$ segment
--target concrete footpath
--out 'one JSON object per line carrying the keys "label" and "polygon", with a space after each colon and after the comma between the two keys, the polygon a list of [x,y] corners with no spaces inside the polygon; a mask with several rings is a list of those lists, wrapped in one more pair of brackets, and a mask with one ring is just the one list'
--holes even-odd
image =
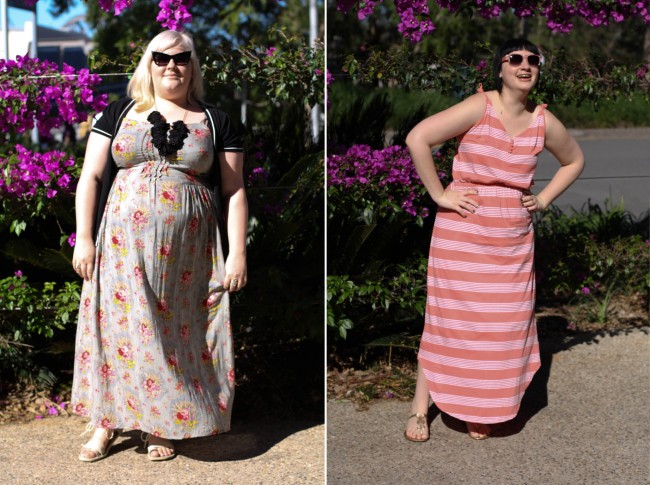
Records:
{"label": "concrete footpath", "polygon": [[83,463],[77,459],[80,447],[90,436],[78,437],[86,425],[80,417],[46,419],[23,424],[11,424],[0,426],[0,481],[1,485],[16,484],[62,485],[121,484],[165,485],[188,484],[248,485],[263,484],[324,484],[324,425],[305,422],[270,422],[259,419],[246,422],[234,422],[232,431],[221,436],[175,441],[178,455],[173,461],[151,462],[147,459],[138,431],[129,432],[120,437],[107,458],[94,463]]}
{"label": "concrete footpath", "polygon": [[637,330],[627,335],[601,337],[591,343],[581,343],[564,350],[543,341],[541,347],[543,364],[526,394],[519,416],[486,441],[473,441],[467,436],[463,423],[439,412],[435,407],[430,408],[431,438],[427,443],[410,443],[403,436],[410,403],[388,400],[373,403],[367,411],[357,411],[350,402],[329,402],[327,417],[327,469],[329,485],[383,484],[478,485],[650,485],[650,338],[646,332]]}

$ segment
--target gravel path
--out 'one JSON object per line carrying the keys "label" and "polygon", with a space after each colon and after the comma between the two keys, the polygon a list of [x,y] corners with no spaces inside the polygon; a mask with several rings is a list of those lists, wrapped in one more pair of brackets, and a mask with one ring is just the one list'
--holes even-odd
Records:
{"label": "gravel path", "polygon": [[195,439],[176,442],[178,457],[166,462],[148,462],[137,432],[129,432],[120,437],[107,458],[95,463],[84,463],[77,460],[78,451],[89,435],[79,437],[85,426],[85,421],[77,417],[62,417],[21,424],[0,425],[0,481],[3,485],[14,484],[65,485],[108,484],[162,484],[166,485],[185,484],[253,485],[258,484],[322,484],[324,480],[324,425],[304,422],[233,422],[233,430],[221,436]]}
{"label": "gravel path", "polygon": [[367,411],[357,411],[350,402],[329,402],[327,417],[328,485],[384,484],[473,485],[650,485],[650,338],[646,332],[636,331],[627,335],[599,338],[594,344],[583,343],[555,353],[542,341],[543,366],[527,392],[519,417],[487,441],[473,441],[467,436],[462,422],[436,412],[431,427],[431,440],[425,443],[411,443],[402,438],[410,403],[387,400],[373,403]]}

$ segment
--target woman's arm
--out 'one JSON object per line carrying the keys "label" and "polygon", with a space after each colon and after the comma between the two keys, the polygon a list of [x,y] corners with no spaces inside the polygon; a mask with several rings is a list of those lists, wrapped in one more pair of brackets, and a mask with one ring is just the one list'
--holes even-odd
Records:
{"label": "woman's arm", "polygon": [[561,166],[546,187],[537,195],[527,195],[522,198],[522,205],[531,212],[544,210],[572,184],[580,175],[584,167],[584,155],[578,144],[559,120],[550,112],[546,110],[545,115],[546,128],[545,147],[559,162]]}
{"label": "woman's arm", "polygon": [[427,118],[414,127],[408,135],[406,142],[417,171],[429,194],[436,204],[442,207],[454,210],[466,218],[466,212],[474,212],[478,204],[468,196],[477,193],[476,189],[459,191],[451,190],[445,192],[438,177],[432,154],[432,147],[469,130],[481,117],[485,111],[486,104],[485,95],[478,93],[444,111]]}
{"label": "woman's arm", "polygon": [[93,230],[98,201],[98,196],[102,181],[104,171],[108,158],[108,152],[110,148],[110,138],[91,132],[88,140],[81,174],[77,185],[75,202],[76,222],[76,242],[73,257],[73,267],[78,274],[86,280],[90,280],[93,274],[95,257],[95,247],[93,239]]}
{"label": "woman's arm", "polygon": [[247,200],[243,180],[243,165],[244,157],[242,152],[220,152],[218,155],[221,171],[222,185],[221,189],[227,221],[227,228],[229,251],[225,265],[226,274],[223,284],[224,289],[231,290],[231,281],[237,280],[237,287],[232,289],[234,291],[243,288],[247,282],[246,245],[248,214]]}

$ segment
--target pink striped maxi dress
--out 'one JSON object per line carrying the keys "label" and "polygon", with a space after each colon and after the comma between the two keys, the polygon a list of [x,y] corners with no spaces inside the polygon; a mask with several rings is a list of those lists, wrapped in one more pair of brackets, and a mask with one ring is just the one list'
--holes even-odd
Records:
{"label": "pink striped maxi dress", "polygon": [[545,130],[544,105],[539,106],[534,121],[526,130],[514,137],[508,134],[486,94],[486,108],[483,117],[468,131],[459,137],[459,148],[453,163],[453,181],[447,189],[475,188],[479,194],[475,198],[479,204],[475,214],[468,213],[466,219],[454,211],[438,208],[431,241],[427,281],[428,291],[425,322],[418,358],[427,380],[431,397],[440,410],[463,421],[488,424],[508,421],[516,416],[523,394],[540,365],[540,360],[535,318],[534,236],[531,214],[521,205],[521,196],[531,187],[538,154],[543,150]]}

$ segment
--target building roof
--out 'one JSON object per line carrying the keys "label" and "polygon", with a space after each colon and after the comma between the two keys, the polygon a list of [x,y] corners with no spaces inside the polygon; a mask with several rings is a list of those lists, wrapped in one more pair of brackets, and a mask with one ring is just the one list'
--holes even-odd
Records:
{"label": "building roof", "polygon": [[39,42],[42,41],[47,42],[66,41],[70,41],[79,40],[89,42],[92,40],[82,33],[76,32],[70,32],[57,30],[42,26],[39,25],[37,32]]}

